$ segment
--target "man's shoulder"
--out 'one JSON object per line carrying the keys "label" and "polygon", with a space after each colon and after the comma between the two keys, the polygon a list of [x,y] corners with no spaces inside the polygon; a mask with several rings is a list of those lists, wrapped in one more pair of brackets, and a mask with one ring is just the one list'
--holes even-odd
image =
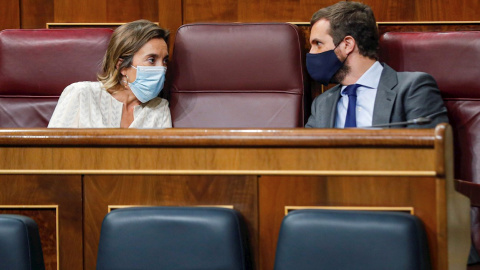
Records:
{"label": "man's shoulder", "polygon": [[413,78],[411,79],[424,78],[428,79],[432,78],[433,80],[433,76],[428,73],[419,71],[405,71],[403,72],[397,72],[397,76],[400,78]]}
{"label": "man's shoulder", "polygon": [[339,95],[341,87],[340,85],[336,85],[336,86],[326,90],[315,98],[315,99],[317,102],[327,100],[333,99],[337,96],[335,95]]}
{"label": "man's shoulder", "polygon": [[420,71],[397,71],[392,68],[384,63],[383,62],[384,69],[384,73],[383,71],[382,76],[384,76],[388,74],[391,75],[395,74],[397,77],[399,82],[408,82],[412,81],[425,79],[426,80],[434,80],[433,76],[428,73]]}
{"label": "man's shoulder", "polygon": [[391,87],[394,91],[401,92],[406,91],[410,89],[415,89],[424,85],[434,85],[436,88],[436,82],[433,76],[425,72],[417,71],[404,71],[398,72],[389,66],[385,65],[380,82],[388,87]]}
{"label": "man's shoulder", "polygon": [[398,72],[397,75],[400,89],[401,88],[406,88],[410,89],[420,87],[423,85],[433,85],[436,87],[438,87],[435,80],[433,76],[425,72],[421,72],[415,71],[417,72]]}

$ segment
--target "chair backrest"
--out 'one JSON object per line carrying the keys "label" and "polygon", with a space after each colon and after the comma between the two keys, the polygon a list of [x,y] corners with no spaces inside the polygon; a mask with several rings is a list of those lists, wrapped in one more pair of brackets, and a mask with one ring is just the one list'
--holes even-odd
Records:
{"label": "chair backrest", "polygon": [[177,32],[174,47],[171,72],[172,80],[170,91],[170,108],[174,127],[214,127],[229,128],[267,127],[283,128],[303,127],[304,95],[303,96],[304,84],[301,47],[302,40],[296,26],[285,23],[230,23],[226,24],[191,24],[180,27]]}
{"label": "chair backrest", "polygon": [[476,31],[460,32],[387,32],[380,39],[380,60],[386,63],[398,71],[423,71],[432,75],[436,80],[448,111],[449,120],[454,132],[455,154],[455,178],[458,179],[480,183],[480,141],[475,136],[480,133],[480,119],[479,115],[480,105],[480,32]]}
{"label": "chair backrest", "polygon": [[114,210],[107,215],[103,221],[98,252],[97,269],[175,269],[179,270],[196,269],[210,269],[241,270],[250,269],[249,252],[243,224],[237,211],[230,209],[208,207],[139,207]]}
{"label": "chair backrest", "polygon": [[275,270],[285,270],[296,269],[300,270],[321,269],[329,270],[350,269],[393,269],[404,270],[431,269],[427,241],[423,226],[417,217],[405,213],[328,210],[296,210],[286,216],[283,220],[278,240],[275,262]]}
{"label": "chair backrest", "polygon": [[380,38],[380,59],[398,71],[423,71],[432,74],[437,82],[448,111],[449,120],[452,127],[454,138],[454,156],[455,178],[461,180],[456,182],[456,189],[471,198],[472,208],[472,239],[480,254],[480,199],[478,195],[480,191],[480,141],[477,136],[480,132],[480,75],[480,31],[459,31],[455,32],[414,32],[410,33],[394,32],[387,32]]}
{"label": "chair backrest", "polygon": [[31,218],[19,215],[10,215],[2,214],[0,217],[0,268],[3,270],[43,270],[45,269],[39,233],[37,224]]}
{"label": "chair backrest", "polygon": [[0,128],[13,127],[47,127],[59,97],[64,88],[73,82],[82,81],[95,81],[112,32],[112,29],[86,29],[54,30],[50,29],[28,30],[4,30],[0,32]]}

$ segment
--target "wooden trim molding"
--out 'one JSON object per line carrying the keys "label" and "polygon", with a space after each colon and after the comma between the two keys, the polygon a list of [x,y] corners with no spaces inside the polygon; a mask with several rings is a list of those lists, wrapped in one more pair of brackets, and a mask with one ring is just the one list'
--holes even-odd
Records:
{"label": "wooden trim molding", "polygon": [[[120,22],[116,23],[46,23],[46,28],[49,29],[60,29],[79,28],[109,28],[114,29],[126,23],[127,22]],[[158,25],[160,24],[157,22],[153,22]]]}
{"label": "wooden trim molding", "polygon": [[[0,156],[9,158],[0,159],[0,174],[83,174],[192,175],[314,175],[337,176],[441,176],[445,173],[441,163],[435,162],[433,154],[444,139],[445,125],[440,125],[435,129],[257,129],[168,129],[146,130],[96,129],[36,129],[0,130]],[[397,162],[403,158],[406,162]]]}
{"label": "wooden trim molding", "polygon": [[354,206],[285,206],[285,215],[286,215],[292,211],[296,210],[313,209],[337,210],[362,211],[382,211],[405,212],[410,214],[414,216],[415,212],[413,207],[400,207],[378,206],[373,207],[367,206],[360,206],[362,207]]}
{"label": "wooden trim molding", "polygon": [[256,146],[270,147],[274,146],[291,147],[306,147],[389,146],[401,148],[412,146],[416,148],[420,147],[433,148],[433,142],[432,131],[428,129],[309,129],[302,128],[292,129],[188,129],[173,128],[169,129],[139,129],[131,130],[109,129],[0,129],[0,146],[67,146],[84,147],[100,145],[105,146],[133,146],[138,147],[149,146],[162,147],[190,146],[195,147],[208,145],[210,147],[241,146],[241,147]]}
{"label": "wooden trim molding", "polygon": [[[153,207],[162,206],[160,205],[108,205],[108,213],[109,213],[114,210],[119,209],[137,207]],[[234,209],[234,206],[232,205],[188,205],[190,206],[188,206],[186,205],[181,207],[216,207],[230,209]]]}
{"label": "wooden trim molding", "polygon": [[29,174],[71,174],[75,175],[80,174],[122,175],[294,175],[303,176],[307,175],[344,176],[435,176],[438,174],[434,171],[385,171],[381,170],[377,171],[369,170],[337,170],[333,171],[321,170],[285,170],[281,171],[277,170],[199,170],[0,170],[0,175],[5,174],[18,174],[22,175]]}

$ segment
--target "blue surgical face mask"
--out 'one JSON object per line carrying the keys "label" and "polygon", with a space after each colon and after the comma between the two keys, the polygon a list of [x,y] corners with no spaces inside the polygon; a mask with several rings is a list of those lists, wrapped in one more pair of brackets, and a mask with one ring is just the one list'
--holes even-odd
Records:
{"label": "blue surgical face mask", "polygon": [[130,88],[136,97],[143,103],[147,102],[156,97],[157,97],[163,88],[165,79],[166,67],[162,66],[140,66],[134,67],[133,65],[131,66],[137,70],[136,78],[134,82],[128,83]]}
{"label": "blue surgical face mask", "polygon": [[313,79],[325,85],[331,82],[333,77],[343,65],[345,63],[340,61],[334,51],[338,45],[334,49],[320,53],[316,54],[307,53],[306,58],[306,65],[308,72]]}

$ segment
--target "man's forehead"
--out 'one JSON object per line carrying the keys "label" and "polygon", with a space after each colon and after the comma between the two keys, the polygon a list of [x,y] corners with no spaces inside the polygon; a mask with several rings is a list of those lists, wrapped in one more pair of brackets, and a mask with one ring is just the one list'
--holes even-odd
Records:
{"label": "man's forehead", "polygon": [[319,31],[324,33],[328,33],[328,32],[330,28],[330,22],[326,19],[323,18],[314,23],[311,30]]}
{"label": "man's forehead", "polygon": [[322,19],[316,22],[315,22],[311,29],[310,36],[310,41],[315,40],[329,38],[330,36],[330,23],[327,19]]}

